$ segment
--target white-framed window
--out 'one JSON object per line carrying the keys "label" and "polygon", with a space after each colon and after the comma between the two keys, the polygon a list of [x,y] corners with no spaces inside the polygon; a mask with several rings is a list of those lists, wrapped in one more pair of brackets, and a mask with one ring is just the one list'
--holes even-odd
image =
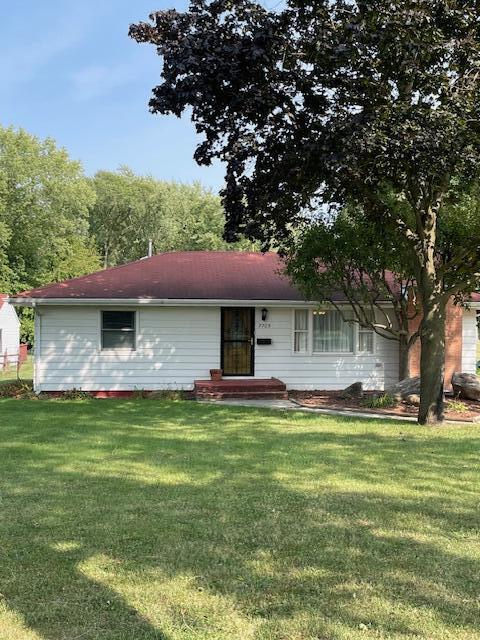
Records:
{"label": "white-framed window", "polygon": [[[362,354],[374,354],[375,348],[375,332],[371,328],[358,325],[357,334],[357,353]],[[366,310],[365,314],[369,322],[373,322],[376,314],[374,310]]]}
{"label": "white-framed window", "polygon": [[353,353],[354,349],[354,326],[353,322],[348,322],[343,318],[352,318],[351,313],[346,312],[342,314],[335,309],[326,311],[313,311],[313,340],[312,349],[313,353]]}
{"label": "white-framed window", "polygon": [[309,347],[309,319],[310,311],[307,309],[296,309],[294,312],[294,331],[293,333],[294,353],[308,353]]}
{"label": "white-framed window", "polygon": [[372,329],[359,326],[358,328],[357,353],[374,354],[374,339],[375,333]]}
{"label": "white-framed window", "polygon": [[101,312],[101,350],[135,350],[136,346],[136,340],[135,311],[130,311],[106,310]]}
{"label": "white-framed window", "polygon": [[302,309],[294,309],[293,352],[297,354],[365,354],[372,355],[375,351],[375,334],[372,329],[360,327],[354,320],[354,315],[352,309],[346,309],[341,312],[335,309],[322,310]]}

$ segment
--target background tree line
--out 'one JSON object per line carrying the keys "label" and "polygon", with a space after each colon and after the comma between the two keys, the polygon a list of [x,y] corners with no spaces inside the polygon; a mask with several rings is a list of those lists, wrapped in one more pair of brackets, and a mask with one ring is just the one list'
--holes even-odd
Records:
{"label": "background tree line", "polygon": [[[252,242],[241,239],[237,243],[228,245],[223,239],[225,216],[219,197],[198,184],[191,185],[157,180],[152,177],[136,175],[124,166],[116,172],[100,171],[92,178],[86,176],[80,163],[71,159],[66,150],[59,148],[52,139],[40,140],[26,131],[0,127],[0,292],[13,293],[138,259],[146,255],[149,239],[153,240],[155,252],[178,250],[252,249]],[[31,341],[33,337],[33,324],[30,311],[22,312],[22,339]]]}
{"label": "background tree line", "polygon": [[197,183],[192,185],[173,182],[160,181],[148,176],[137,176],[128,167],[123,167],[117,172],[99,171],[90,182],[95,192],[94,204],[89,208],[89,229],[104,268],[138,259],[146,254],[149,240],[153,240],[154,253],[177,250],[227,250],[250,249],[254,247],[253,242],[242,239],[233,244],[227,244],[223,238],[225,217],[220,198]]}

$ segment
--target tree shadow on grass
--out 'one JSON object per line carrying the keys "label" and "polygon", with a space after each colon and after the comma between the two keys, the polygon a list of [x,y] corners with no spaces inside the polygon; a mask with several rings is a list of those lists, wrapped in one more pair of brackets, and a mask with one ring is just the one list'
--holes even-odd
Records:
{"label": "tree shadow on grass", "polygon": [[[479,521],[475,495],[461,492],[470,468],[477,463],[480,439],[472,437],[458,442],[435,437],[418,439],[399,426],[385,434],[330,429],[327,420],[320,429],[308,419],[298,431],[290,420],[254,412],[143,403],[100,404],[91,415],[91,404],[63,406],[53,404],[29,426],[28,411],[21,428],[12,424],[1,429],[7,463],[3,471],[1,590],[9,604],[42,638],[169,639],[172,628],[178,638],[242,638],[242,620],[254,627],[258,636],[281,637],[303,615],[311,635],[337,639],[340,628],[355,635],[362,625],[387,637],[422,636],[427,617],[434,617],[444,629],[479,633],[475,600],[480,590],[480,563],[461,545],[478,535]],[[420,488],[403,494],[394,491],[396,477]],[[238,628],[225,621],[239,615]],[[150,593],[146,600],[139,596],[143,588]],[[444,542],[457,539],[459,548]],[[63,425],[67,414],[73,426]]]}

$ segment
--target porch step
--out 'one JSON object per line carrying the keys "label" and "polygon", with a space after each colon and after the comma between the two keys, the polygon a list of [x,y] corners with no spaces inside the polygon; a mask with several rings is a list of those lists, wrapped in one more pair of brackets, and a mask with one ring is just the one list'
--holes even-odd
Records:
{"label": "porch step", "polygon": [[284,400],[288,399],[288,392],[223,392],[217,393],[213,392],[211,393],[196,393],[194,397],[198,400],[212,400],[235,399],[254,400],[259,399]]}
{"label": "porch step", "polygon": [[245,380],[231,379],[224,379],[216,381],[210,380],[196,380],[194,386],[194,394],[197,399],[273,399],[286,399],[288,396],[285,383],[275,378],[270,379],[249,379]]}

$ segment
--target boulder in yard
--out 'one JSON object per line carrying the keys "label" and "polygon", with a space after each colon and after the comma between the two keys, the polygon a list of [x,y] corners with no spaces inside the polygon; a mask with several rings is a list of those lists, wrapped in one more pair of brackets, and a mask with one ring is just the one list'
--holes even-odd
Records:
{"label": "boulder in yard", "polygon": [[452,377],[452,384],[454,395],[465,399],[476,400],[480,400],[480,378],[474,374],[455,372]]}
{"label": "boulder in yard", "polygon": [[420,406],[420,395],[416,394],[412,394],[405,396],[403,399],[407,404],[418,407]]}
{"label": "boulder in yard", "polygon": [[408,378],[402,380],[386,390],[387,394],[392,396],[399,400],[404,400],[410,396],[416,396],[420,397],[420,377],[416,377]]}
{"label": "boulder in yard", "polygon": [[342,399],[358,399],[363,398],[363,386],[362,382],[356,382],[351,385],[342,391],[340,395]]}

